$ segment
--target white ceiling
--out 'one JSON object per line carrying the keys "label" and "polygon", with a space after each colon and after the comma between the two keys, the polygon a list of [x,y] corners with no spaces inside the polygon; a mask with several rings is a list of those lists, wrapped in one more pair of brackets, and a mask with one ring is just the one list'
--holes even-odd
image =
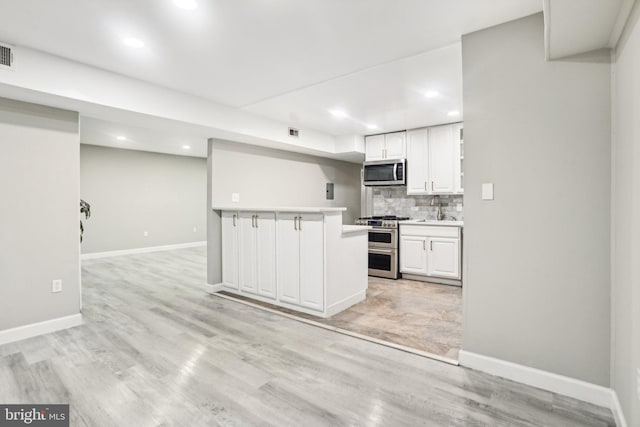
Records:
{"label": "white ceiling", "polygon": [[[199,7],[192,11],[178,9],[171,0],[60,0],[44,2],[40,0],[0,0],[3,22],[0,28],[0,41],[26,46],[77,61],[267,116],[281,121],[292,122],[336,135],[351,132],[366,133],[351,119],[339,123],[325,111],[328,105],[347,109],[353,120],[373,121],[386,130],[425,125],[432,121],[442,121],[438,112],[461,104],[459,59],[438,51],[432,59],[422,53],[460,42],[460,35],[538,12],[542,7],[540,0],[320,0],[198,0]],[[418,93],[427,85],[438,86],[445,96],[440,107],[422,103]],[[131,49],[121,42],[127,36],[138,37],[146,43],[142,49]],[[433,62],[440,59],[450,68],[448,72]]]}
{"label": "white ceiling", "polygon": [[544,0],[546,52],[549,59],[556,59],[604,48],[611,48],[615,47],[631,10],[634,0]]}
{"label": "white ceiling", "polygon": [[[80,139],[82,144],[105,146],[109,147],[145,151],[150,151],[171,154],[207,158],[207,138],[195,130],[173,124],[169,120],[161,129],[145,126],[139,126],[108,121],[82,116],[80,123]],[[124,140],[119,140],[118,137],[124,137]]]}

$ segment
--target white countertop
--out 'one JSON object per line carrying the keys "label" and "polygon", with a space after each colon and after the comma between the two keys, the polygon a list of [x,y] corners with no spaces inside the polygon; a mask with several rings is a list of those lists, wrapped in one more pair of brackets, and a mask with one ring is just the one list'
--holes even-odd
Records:
{"label": "white countertop", "polygon": [[369,226],[351,225],[343,225],[342,232],[342,234],[356,233],[361,232],[365,232],[373,228]]}
{"label": "white countertop", "polygon": [[345,207],[272,207],[257,207],[253,206],[249,207],[243,206],[213,206],[212,210],[229,211],[239,211],[260,212],[258,211],[267,212],[297,212],[301,213],[324,212],[342,212],[348,209]]}
{"label": "white countertop", "polygon": [[440,220],[442,221],[434,220],[406,220],[402,221],[399,221],[399,224],[412,225],[435,226],[447,226],[464,227],[464,221],[460,221]]}

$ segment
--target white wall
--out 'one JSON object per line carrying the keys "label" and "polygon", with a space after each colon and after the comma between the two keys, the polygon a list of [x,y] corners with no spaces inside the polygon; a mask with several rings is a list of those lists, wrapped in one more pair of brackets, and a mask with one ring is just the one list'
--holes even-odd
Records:
{"label": "white wall", "polygon": [[611,383],[618,396],[629,426],[640,426],[640,397],[635,389],[639,375],[636,371],[640,365],[640,95],[640,6],[637,3],[615,52],[612,83],[613,115],[612,234],[612,350]]}
{"label": "white wall", "polygon": [[[0,98],[0,194],[2,198],[0,205],[0,331],[7,329],[76,314],[80,308],[79,236],[79,141],[77,113],[13,101]],[[51,282],[55,279],[63,280],[63,292],[51,293]]]}
{"label": "white wall", "polygon": [[[81,197],[91,205],[92,216],[84,222],[85,229],[82,249],[82,253],[90,253],[206,241],[206,185],[207,159],[104,147],[83,144],[80,149]],[[144,236],[146,230],[149,236]]]}
{"label": "white wall", "polygon": [[[465,255],[466,263],[463,350],[571,377],[604,386],[609,384],[610,291],[609,280],[610,104],[610,67],[607,52],[565,61],[547,62],[544,57],[543,17],[538,14],[464,36],[462,41],[465,124]],[[495,183],[495,201],[481,201],[481,183]]]}
{"label": "white wall", "polygon": [[[360,173],[361,165],[317,157],[225,141],[215,141],[213,145],[212,158],[212,204],[219,206],[232,206],[231,193],[239,193],[240,199],[238,206],[330,206],[348,207],[343,216],[344,223],[351,224],[360,214]],[[326,200],[325,189],[328,182],[334,183],[334,200]]]}

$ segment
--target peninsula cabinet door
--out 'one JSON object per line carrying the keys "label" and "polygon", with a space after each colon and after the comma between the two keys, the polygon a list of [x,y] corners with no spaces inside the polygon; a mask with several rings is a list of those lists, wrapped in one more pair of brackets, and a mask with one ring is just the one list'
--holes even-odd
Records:
{"label": "peninsula cabinet door", "polygon": [[300,214],[298,221],[298,230],[300,238],[300,292],[301,300],[300,304],[305,307],[316,310],[323,311],[324,307],[324,220],[323,214]]}
{"label": "peninsula cabinet door", "polygon": [[239,229],[238,233],[239,247],[239,279],[240,289],[242,292],[257,293],[256,259],[257,255],[256,240],[254,223],[255,213],[251,212],[239,212]]}
{"label": "peninsula cabinet door", "polygon": [[225,287],[238,290],[238,216],[237,212],[227,211],[223,211],[221,220],[222,248],[222,280]]}
{"label": "peninsula cabinet door", "polygon": [[277,284],[279,299],[280,301],[293,304],[300,304],[300,245],[298,228],[297,223],[298,213],[278,213],[277,230]]}
{"label": "peninsula cabinet door", "polygon": [[275,213],[256,213],[255,226],[255,230],[257,254],[256,262],[257,290],[259,295],[275,299],[276,297],[276,252]]}

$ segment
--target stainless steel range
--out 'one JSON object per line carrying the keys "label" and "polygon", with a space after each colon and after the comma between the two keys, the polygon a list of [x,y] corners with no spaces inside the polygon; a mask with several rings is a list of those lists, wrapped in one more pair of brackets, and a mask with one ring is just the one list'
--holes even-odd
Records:
{"label": "stainless steel range", "polygon": [[363,217],[356,220],[356,225],[365,225],[373,227],[369,232],[368,239],[368,275],[373,276],[397,279],[399,270],[398,264],[399,260],[398,253],[398,221],[410,219],[409,218],[392,216],[375,216],[373,217]]}

